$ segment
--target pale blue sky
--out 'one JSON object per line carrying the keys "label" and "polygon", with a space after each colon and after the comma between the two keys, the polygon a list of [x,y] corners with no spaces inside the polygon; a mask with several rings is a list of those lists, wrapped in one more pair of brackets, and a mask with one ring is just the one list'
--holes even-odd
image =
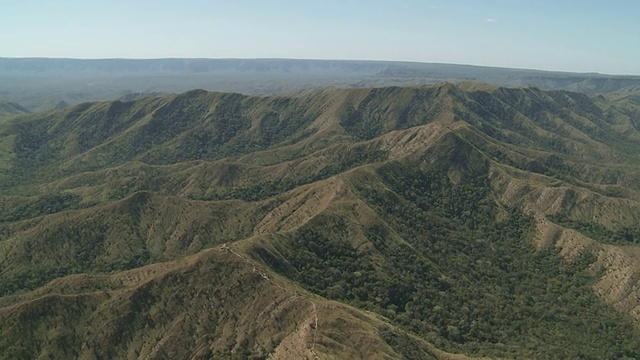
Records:
{"label": "pale blue sky", "polygon": [[396,60],[467,64],[569,71],[640,75],[640,0],[634,0],[356,0],[56,0],[0,0],[0,57],[149,58],[181,57],[228,58],[286,58]]}

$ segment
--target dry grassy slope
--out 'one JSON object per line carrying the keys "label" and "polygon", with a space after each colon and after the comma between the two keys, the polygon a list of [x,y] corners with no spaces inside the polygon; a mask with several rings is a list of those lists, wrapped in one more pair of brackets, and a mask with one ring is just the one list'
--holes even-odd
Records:
{"label": "dry grassy slope", "polygon": [[304,224],[319,213],[323,211],[337,199],[345,195],[347,190],[344,181],[336,177],[298,188],[291,192],[288,199],[267,214],[256,226],[254,231],[259,234],[265,234],[278,232],[289,231]]}
{"label": "dry grassy slope", "polygon": [[[327,301],[307,294],[238,252],[234,247],[220,246],[172,262],[156,264],[110,275],[93,276],[79,275],[59,279],[36,291],[3,299],[0,315],[1,336],[0,347],[7,349],[3,357],[26,355],[33,358],[61,357],[65,358],[94,359],[106,356],[114,358],[192,358],[265,356],[271,354],[272,359],[309,358],[330,359],[334,358],[373,359],[395,358],[399,357],[377,334],[377,329],[386,323],[375,315],[362,312],[339,303]],[[462,359],[466,358],[433,349],[432,345],[422,342],[425,356],[440,359]],[[77,286],[84,283],[84,289]]]}
{"label": "dry grassy slope", "polygon": [[[303,225],[319,214],[338,203],[363,204],[352,190],[350,184],[357,177],[363,172],[370,172],[370,181],[377,177],[372,171],[384,162],[379,163],[363,165],[327,179],[301,186],[287,193],[287,199],[266,215],[253,231],[257,233],[264,234],[290,231]],[[444,135],[451,133],[465,124],[460,123],[450,126],[439,123],[432,123],[427,125],[391,132],[381,137],[367,142],[372,147],[388,152],[388,161],[400,160],[406,157],[414,157],[425,153],[433,146],[437,146]],[[356,169],[360,174],[353,176]]]}
{"label": "dry grassy slope", "polygon": [[544,215],[568,214],[570,219],[588,221],[597,223],[607,228],[614,229],[624,226],[632,226],[638,222],[640,215],[640,204],[637,200],[621,197],[607,196],[583,187],[572,185],[544,175],[534,174],[502,166],[495,166],[492,171],[491,176],[497,197],[501,203],[509,207],[517,207],[528,213],[534,213]]}
{"label": "dry grassy slope", "polygon": [[636,324],[640,325],[640,252],[637,247],[631,247],[607,245],[602,244],[574,230],[565,228],[555,224],[542,217],[536,217],[536,231],[533,240],[539,248],[552,246],[558,248],[565,261],[572,263],[586,255],[593,255],[595,260],[590,266],[590,270],[598,280],[593,286],[594,292],[606,302],[610,304],[618,311],[629,314],[634,320]]}
{"label": "dry grassy slope", "polygon": [[634,246],[618,246],[602,244],[595,238],[590,238],[577,231],[560,226],[548,220],[546,216],[566,212],[575,220],[591,220],[606,227],[614,229],[624,226],[632,226],[640,222],[640,205],[638,201],[624,198],[608,197],[585,189],[556,182],[549,179],[538,179],[521,171],[516,171],[497,166],[492,172],[492,182],[500,203],[510,207],[515,207],[534,215],[536,229],[533,240],[538,248],[554,247],[559,249],[561,255],[568,263],[572,263],[587,255],[591,255],[595,260],[590,266],[590,271],[598,280],[593,286],[594,292],[617,310],[628,314],[640,325],[640,250]]}

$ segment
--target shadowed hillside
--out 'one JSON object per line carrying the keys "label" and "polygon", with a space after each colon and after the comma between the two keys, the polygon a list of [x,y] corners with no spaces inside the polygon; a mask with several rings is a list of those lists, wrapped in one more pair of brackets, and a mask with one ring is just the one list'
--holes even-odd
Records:
{"label": "shadowed hillside", "polygon": [[293,96],[260,97],[195,90],[177,95],[143,97],[125,101],[84,103],[65,109],[20,116],[0,126],[0,351],[6,358],[65,357],[80,358],[422,358],[632,358],[640,356],[640,294],[637,280],[640,273],[640,212],[638,111],[634,89],[597,97],[567,91],[544,91],[533,87],[509,88],[472,83],[444,83],[432,86],[313,90]]}

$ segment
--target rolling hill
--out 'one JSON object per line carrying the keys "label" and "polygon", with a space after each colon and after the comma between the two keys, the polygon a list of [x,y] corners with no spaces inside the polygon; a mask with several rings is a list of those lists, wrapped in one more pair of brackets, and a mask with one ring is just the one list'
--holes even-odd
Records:
{"label": "rolling hill", "polygon": [[633,88],[604,96],[529,87],[512,88],[465,82],[425,86],[310,90],[293,95],[255,96],[194,90],[180,94],[88,103],[24,116],[0,125],[0,352],[6,358],[409,358],[635,358],[640,356],[640,254],[639,115]]}

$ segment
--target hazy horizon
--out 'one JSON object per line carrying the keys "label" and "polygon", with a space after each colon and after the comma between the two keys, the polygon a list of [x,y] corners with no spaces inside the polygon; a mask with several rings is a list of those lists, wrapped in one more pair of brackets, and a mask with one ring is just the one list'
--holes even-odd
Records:
{"label": "hazy horizon", "polygon": [[442,65],[465,66],[483,68],[489,68],[513,70],[566,73],[571,74],[590,74],[608,76],[625,76],[640,77],[640,74],[629,74],[623,73],[619,74],[590,71],[577,71],[555,70],[515,67],[484,65],[457,63],[430,62],[424,61],[390,60],[354,59],[334,59],[330,58],[326,59],[310,58],[270,58],[266,57],[256,58],[249,57],[241,58],[219,57],[221,58],[189,57],[152,57],[148,58],[140,57],[117,57],[93,58],[71,57],[40,56],[24,57],[0,56],[0,59],[38,59],[96,61],[113,60],[186,60],[235,60],[242,61],[246,60],[285,61],[326,61],[345,62],[399,63],[434,65]]}
{"label": "hazy horizon", "polygon": [[536,70],[619,75],[640,75],[640,47],[632,45],[640,38],[640,25],[635,18],[640,11],[640,3],[622,0],[604,2],[586,1],[574,5],[548,0],[533,2],[492,0],[479,3],[469,0],[450,2],[435,0],[367,1],[359,0],[315,2],[311,1],[276,0],[266,3],[255,0],[227,1],[186,0],[179,3],[167,0],[126,2],[119,0],[111,2],[6,0],[0,6],[0,57],[20,58],[125,59],[203,58],[208,59],[284,59],[394,61],[453,64]]}

